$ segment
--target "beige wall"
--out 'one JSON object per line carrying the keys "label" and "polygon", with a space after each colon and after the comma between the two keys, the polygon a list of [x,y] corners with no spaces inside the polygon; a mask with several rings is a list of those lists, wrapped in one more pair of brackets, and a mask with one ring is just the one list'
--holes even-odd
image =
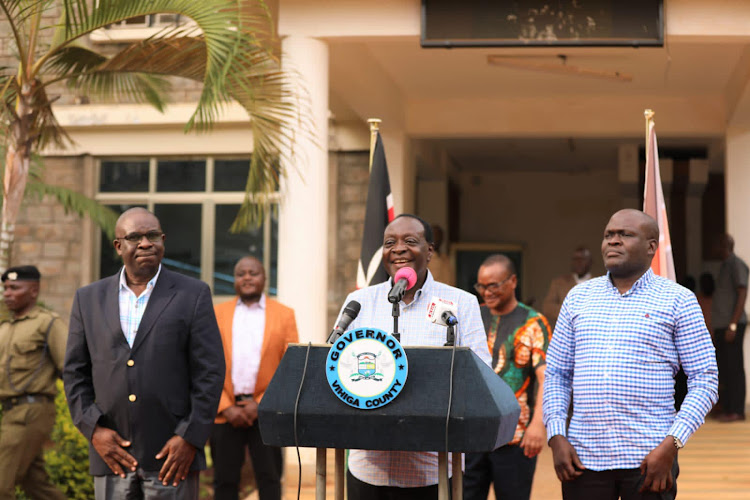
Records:
{"label": "beige wall", "polygon": [[[317,37],[343,37],[408,36],[419,35],[420,24],[420,0],[381,0],[377,2],[366,0],[328,0],[322,9],[320,0],[277,0],[280,8],[279,30],[280,34],[297,33]],[[666,31],[672,36],[688,39],[704,36],[721,36],[727,38],[749,36],[750,26],[745,21],[750,14],[750,4],[744,0],[665,0]]]}

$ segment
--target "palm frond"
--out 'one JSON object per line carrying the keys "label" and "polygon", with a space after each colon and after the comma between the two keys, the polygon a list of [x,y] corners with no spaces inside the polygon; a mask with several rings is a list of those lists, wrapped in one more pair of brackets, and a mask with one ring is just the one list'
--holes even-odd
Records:
{"label": "palm frond", "polygon": [[[43,181],[45,171],[44,158],[34,153],[30,158],[29,175],[24,194],[25,201],[40,202],[46,196],[50,196],[58,201],[64,209],[66,214],[71,212],[76,213],[79,217],[88,216],[110,237],[114,237],[114,228],[119,215],[110,208],[83,194],[68,188],[49,184]],[[0,147],[0,156],[4,156],[5,148]],[[4,200],[0,189],[0,208]],[[4,166],[0,171],[0,177],[3,173]]]}
{"label": "palm frond", "polygon": [[73,45],[62,48],[49,60],[45,69],[48,73],[58,75],[45,83],[46,87],[63,80],[71,88],[83,95],[106,96],[117,101],[130,101],[150,104],[160,111],[164,111],[165,101],[164,97],[168,92],[171,86],[167,80],[154,75],[134,73],[108,67],[108,59],[90,48],[77,45]]}
{"label": "palm frond", "polygon": [[278,215],[278,204],[269,202],[267,198],[256,197],[254,198],[246,198],[241,206],[232,224],[228,231],[233,234],[246,233],[261,226],[270,209],[274,215]]}
{"label": "palm frond", "polygon": [[94,72],[135,72],[176,76],[181,76],[202,82],[205,70],[206,47],[203,39],[196,37],[152,38],[129,45],[108,59],[89,48],[77,46],[67,47],[49,61],[48,66],[50,70],[77,84],[79,80]]}
{"label": "palm frond", "polygon": [[31,138],[35,141],[38,148],[42,149],[52,144],[61,149],[73,143],[72,139],[66,131],[61,127],[54,114],[52,108],[53,99],[50,99],[44,87],[40,85],[35,89],[32,102],[35,110],[33,123],[30,129],[36,132]]}
{"label": "palm frond", "polygon": [[173,13],[182,15],[194,21],[205,39],[204,73],[202,77],[203,86],[196,112],[201,118],[203,123],[213,121],[216,117],[224,97],[223,87],[226,68],[230,64],[238,43],[256,39],[252,32],[238,32],[238,15],[236,9],[236,0],[115,0],[99,0],[93,7],[89,8],[88,0],[65,0],[64,16],[57,29],[48,55],[40,57],[35,66],[35,73],[47,64],[47,60],[53,58],[55,53],[92,31],[132,17],[161,13]]}
{"label": "palm frond", "polygon": [[26,38],[25,22],[32,11],[30,10],[32,6],[28,5],[24,8],[22,0],[0,0],[0,9],[19,53],[19,60],[21,61],[22,69],[27,59],[25,42]]}
{"label": "palm frond", "polygon": [[100,0],[90,9],[88,0],[65,0],[64,14],[54,38],[50,51],[54,52],[97,29],[133,17],[162,13],[175,13],[192,19],[203,33],[207,40],[208,49],[207,66],[209,73],[220,74],[223,63],[231,53],[236,43],[236,0]]}
{"label": "palm frond", "polygon": [[[49,53],[36,62],[35,72],[40,71],[56,53],[92,31],[131,17],[160,13],[175,13],[193,20],[200,31],[204,46],[200,81],[203,85],[195,112],[188,125],[190,129],[206,130],[217,118],[224,103],[229,97],[226,87],[227,75],[235,71],[234,64],[237,57],[248,50],[267,50],[267,37],[270,32],[270,19],[263,0],[203,0],[199,2],[192,0],[101,0],[89,9],[88,0],[65,0],[65,14],[58,27]],[[125,59],[137,52],[143,53],[149,49],[149,43],[132,45],[122,54]],[[161,34],[155,40],[173,41],[186,36],[176,31]]]}
{"label": "palm frond", "polygon": [[103,230],[111,240],[114,236],[114,228],[119,215],[110,208],[101,204],[97,201],[69,188],[45,183],[37,179],[30,178],[26,186],[25,195],[25,200],[40,201],[47,195],[55,199],[62,205],[66,214],[72,212],[81,217],[87,216]]}
{"label": "palm frond", "polygon": [[140,103],[148,103],[163,113],[166,102],[164,97],[170,87],[170,83],[166,79],[153,75],[134,73],[103,71],[97,71],[85,75],[78,79],[74,88],[85,95],[104,96],[120,101],[130,101]]}
{"label": "palm frond", "polygon": [[[44,86],[35,81],[31,83],[31,96],[30,101],[33,112],[23,118],[24,126],[32,133],[28,136],[32,143],[26,145],[31,151],[36,147],[43,148],[51,144],[61,148],[72,143],[72,140],[65,130],[60,127],[52,110],[52,104],[55,99],[50,99]],[[2,134],[2,144],[15,139],[13,138],[14,129],[22,119],[16,114],[15,105],[19,92],[18,80],[14,76],[0,79],[3,86],[0,89],[0,134]]]}
{"label": "palm frond", "polygon": [[[107,61],[107,57],[87,47],[80,45],[69,45],[59,49],[52,54],[48,60],[44,68],[44,73],[58,76],[52,80],[57,81],[68,76],[82,73],[96,69],[102,64]],[[49,84],[49,80],[45,83]]]}
{"label": "palm frond", "polygon": [[[300,87],[293,79],[297,76],[281,70],[279,60],[265,48],[252,46],[236,56],[228,74],[221,99],[225,101],[232,99],[242,105],[250,118],[253,141],[253,155],[246,187],[246,196],[235,227],[246,227],[248,219],[256,226],[262,222],[264,207],[253,202],[260,195],[267,195],[278,190],[281,178],[287,173],[278,164],[290,164],[294,153],[295,133],[313,130],[311,121],[303,119],[310,114],[299,110],[305,109],[306,97],[294,94],[291,89]],[[112,92],[112,86],[108,84],[113,75],[121,75],[125,73],[171,75],[201,81],[205,72],[206,43],[203,37],[154,38],[128,45],[110,59],[103,61],[85,53],[85,49],[71,47],[70,53],[50,61],[51,67],[65,71],[80,70],[79,74],[71,74],[70,78],[81,91]],[[185,130],[190,130],[195,124],[190,121]]]}
{"label": "palm frond", "polygon": [[260,227],[269,208],[275,206],[268,195],[279,190],[282,172],[277,156],[274,162],[264,165],[264,161],[271,161],[254,154],[250,167],[245,190],[245,196],[238,212],[229,230],[232,234],[245,232],[249,229]]}
{"label": "palm frond", "polygon": [[[280,62],[273,52],[272,25],[267,7],[262,0],[98,0],[92,6],[90,0],[63,0],[64,10],[48,52],[37,60],[35,70],[38,74],[55,75],[45,83],[64,81],[84,94],[98,94],[150,103],[159,109],[163,108],[166,83],[162,76],[178,76],[202,82],[202,90],[194,112],[185,127],[186,131],[206,131],[215,122],[226,103],[233,100],[243,106],[249,116],[253,143],[253,154],[246,187],[245,202],[236,222],[238,228],[248,221],[255,225],[260,224],[267,207],[266,195],[277,191],[282,177],[286,176],[283,165],[293,164],[294,146],[299,133],[311,137],[313,129],[307,96],[299,94],[298,76],[282,70]],[[175,13],[193,20],[196,26],[179,26],[163,30],[146,40],[130,44],[110,57],[83,46],[77,40],[93,31],[128,18],[159,13]],[[50,109],[48,114],[39,113],[50,126],[58,126]],[[45,141],[60,140],[49,133]]]}
{"label": "palm frond", "polygon": [[16,91],[15,78],[11,75],[0,77],[0,138],[0,144],[7,143],[10,137],[10,130],[15,112],[13,108],[16,97]]}
{"label": "palm frond", "polygon": [[231,95],[243,106],[250,117],[253,140],[253,155],[246,188],[245,200],[231,231],[240,230],[249,223],[256,226],[262,222],[264,204],[254,204],[253,201],[278,190],[282,177],[287,175],[283,165],[293,165],[298,154],[294,147],[299,134],[310,140],[313,126],[310,116],[308,96],[296,94],[292,89],[302,89],[296,74],[282,71],[277,60],[270,53],[245,53],[242,58],[243,71],[230,76],[229,86]]}

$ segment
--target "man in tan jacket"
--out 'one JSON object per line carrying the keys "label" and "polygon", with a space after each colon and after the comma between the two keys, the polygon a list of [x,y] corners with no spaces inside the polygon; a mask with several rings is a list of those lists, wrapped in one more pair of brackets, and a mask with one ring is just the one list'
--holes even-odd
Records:
{"label": "man in tan jacket", "polygon": [[215,311],[223,343],[226,366],[226,377],[210,441],[211,453],[214,464],[214,494],[216,500],[236,500],[246,446],[249,451],[261,500],[281,500],[282,449],[263,444],[257,423],[258,405],[289,344],[298,341],[298,334],[293,310],[266,296],[264,292],[266,276],[262,263],[254,257],[244,257],[237,262],[234,271],[236,298],[216,306]]}

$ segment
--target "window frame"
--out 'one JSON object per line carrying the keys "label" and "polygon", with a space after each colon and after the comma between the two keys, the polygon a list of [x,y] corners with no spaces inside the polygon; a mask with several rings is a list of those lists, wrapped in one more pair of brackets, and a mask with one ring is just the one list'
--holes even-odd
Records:
{"label": "window frame", "polygon": [[[122,156],[97,156],[95,163],[94,175],[95,199],[100,203],[106,205],[131,204],[145,205],[149,211],[154,211],[154,206],[161,204],[201,204],[201,267],[200,279],[210,285],[213,295],[214,285],[214,272],[216,229],[215,219],[217,205],[241,205],[245,199],[245,191],[214,191],[215,160],[250,160],[250,156],[234,155],[172,155],[150,156],[146,155]],[[156,191],[157,175],[157,168],[159,160],[205,160],[205,189],[201,191],[169,192],[160,192]],[[100,192],[102,161],[148,161],[149,167],[148,191],[130,192],[126,191],[112,192]],[[265,214],[263,229],[263,255],[268,257],[263,259],[263,265],[267,276],[271,276],[271,227],[272,209]],[[93,263],[92,276],[95,280],[101,278],[99,260],[102,250],[101,237],[95,237],[93,243],[93,255],[98,256]],[[277,192],[267,197],[269,204],[278,204],[281,194]],[[265,292],[268,294],[270,283],[267,279]],[[221,295],[214,295],[215,298],[226,298],[231,296]]]}
{"label": "window frame", "polygon": [[[142,23],[135,23],[127,24],[125,20],[120,21],[95,30],[90,33],[89,39],[96,44],[135,42],[145,40],[159,34],[165,30],[177,28],[197,30],[196,34],[200,32],[197,24],[193,19],[179,14],[166,13],[146,14],[146,22]],[[177,19],[173,21],[161,21],[161,15],[176,15]]]}

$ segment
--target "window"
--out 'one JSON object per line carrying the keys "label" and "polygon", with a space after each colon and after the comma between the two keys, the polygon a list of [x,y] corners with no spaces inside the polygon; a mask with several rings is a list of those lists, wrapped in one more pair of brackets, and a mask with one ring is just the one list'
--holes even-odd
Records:
{"label": "window", "polygon": [[191,18],[172,13],[160,13],[134,17],[115,23],[110,24],[103,28],[95,30],[90,34],[89,40],[95,44],[128,43],[143,40],[156,36],[171,28],[194,29],[196,34],[201,31],[197,29],[197,25]]}
{"label": "window", "polygon": [[169,13],[161,13],[159,14],[154,14],[134,17],[106,26],[107,29],[119,28],[142,27],[159,27],[178,26],[185,23],[185,21],[179,14]]}
{"label": "window", "polygon": [[[166,235],[166,250],[163,264],[173,270],[206,281],[216,295],[233,295],[233,268],[237,260],[246,255],[252,255],[260,259],[266,268],[268,294],[277,295],[278,212],[273,206],[261,226],[240,234],[232,234],[228,232],[243,200],[250,158],[182,157],[165,158],[103,158],[99,160],[97,199],[120,213],[135,206],[147,208],[156,214]],[[121,266],[121,261],[103,232],[100,241],[99,277],[113,275]]]}

